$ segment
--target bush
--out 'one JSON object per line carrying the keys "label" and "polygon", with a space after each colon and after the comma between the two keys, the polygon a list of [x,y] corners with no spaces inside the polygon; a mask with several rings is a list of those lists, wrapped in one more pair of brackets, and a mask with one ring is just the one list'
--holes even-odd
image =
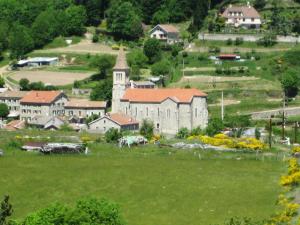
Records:
{"label": "bush", "polygon": [[147,138],[150,141],[154,134],[154,125],[152,121],[145,119],[145,121],[144,119],[140,128],[140,134]]}
{"label": "bush", "polygon": [[230,37],[228,40],[227,38],[226,45],[232,45],[233,43],[232,39]]}
{"label": "bush", "polygon": [[99,42],[99,36],[96,34],[94,34],[92,38],[92,42],[95,43]]}
{"label": "bush", "polygon": [[6,118],[9,114],[9,110],[8,106],[4,103],[0,103],[0,118]]}
{"label": "bush", "polygon": [[184,58],[188,57],[188,53],[184,51],[183,53],[182,51],[182,57]]}
{"label": "bush", "polygon": [[236,38],[235,43],[236,46],[243,44],[244,40],[243,38]]}
{"label": "bush", "polygon": [[122,136],[118,129],[112,128],[110,128],[105,134],[105,139],[107,143],[114,143],[118,141]]}
{"label": "bush", "polygon": [[182,139],[186,139],[189,135],[189,130],[186,128],[181,128],[178,132],[176,136],[177,138]]}
{"label": "bush", "polygon": [[213,136],[219,133],[224,129],[224,125],[222,120],[220,119],[215,118],[215,119],[210,120],[208,125],[206,129],[206,134],[210,136]]}

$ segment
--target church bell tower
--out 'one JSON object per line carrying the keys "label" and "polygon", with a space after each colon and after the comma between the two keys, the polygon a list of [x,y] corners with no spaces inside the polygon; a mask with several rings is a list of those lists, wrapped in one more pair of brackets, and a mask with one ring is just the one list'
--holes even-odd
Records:
{"label": "church bell tower", "polygon": [[113,84],[112,105],[112,113],[116,113],[120,112],[120,101],[122,98],[129,83],[129,75],[130,69],[128,66],[126,59],[126,55],[122,47],[121,47],[118,55],[116,63],[113,69]]}

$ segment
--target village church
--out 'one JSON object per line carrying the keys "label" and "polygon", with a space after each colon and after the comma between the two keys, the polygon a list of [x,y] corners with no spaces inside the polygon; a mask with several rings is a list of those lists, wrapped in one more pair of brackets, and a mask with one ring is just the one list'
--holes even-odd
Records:
{"label": "village church", "polygon": [[121,48],[115,65],[113,69],[113,87],[112,108],[112,112],[101,118],[90,123],[90,130],[93,131],[105,132],[111,127],[130,129],[137,129],[144,119],[152,121],[154,125],[155,132],[164,134],[175,135],[182,128],[187,128],[190,130],[197,127],[205,128],[208,123],[207,94],[199,90],[195,89],[163,88],[137,88],[132,85],[129,79],[130,68],[129,67],[126,60],[126,55],[123,49]]}

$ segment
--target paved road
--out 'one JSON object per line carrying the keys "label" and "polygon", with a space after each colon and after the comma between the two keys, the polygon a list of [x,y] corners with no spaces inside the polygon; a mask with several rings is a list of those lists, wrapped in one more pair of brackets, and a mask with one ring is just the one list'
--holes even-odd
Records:
{"label": "paved road", "polygon": [[8,79],[7,80],[8,66],[3,66],[5,67],[0,67],[0,76],[2,76],[4,78],[5,84],[8,89],[12,91],[18,91],[20,89],[18,85],[12,82]]}
{"label": "paved road", "polygon": [[[268,119],[274,116],[282,115],[283,109],[281,108],[278,109],[268,110],[258,112],[254,112],[250,113],[252,117],[252,119],[260,120],[261,119]],[[300,115],[300,107],[289,107],[285,109],[285,115],[288,116],[293,116]]]}
{"label": "paved road", "polygon": [[[242,34],[216,34],[200,33],[198,37],[201,40],[214,40],[225,41],[229,39],[235,40],[237,38],[243,38],[245,42],[246,41],[251,42],[255,42],[262,38],[263,36],[264,35],[256,34],[258,35]],[[299,43],[300,41],[300,37],[286,36],[282,36],[278,35],[277,37],[277,41],[279,42],[292,43]]]}

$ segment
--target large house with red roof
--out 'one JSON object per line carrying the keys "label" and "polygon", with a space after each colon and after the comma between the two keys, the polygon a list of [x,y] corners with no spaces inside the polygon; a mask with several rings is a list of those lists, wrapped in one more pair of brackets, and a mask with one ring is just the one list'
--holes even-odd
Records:
{"label": "large house with red roof", "polygon": [[[177,88],[173,89],[157,88],[135,88],[130,84],[129,77],[129,68],[126,61],[126,56],[123,50],[121,48],[113,74],[113,90],[112,111],[112,115],[118,114],[118,118],[123,116],[125,121],[129,123],[137,121],[141,124],[144,119],[147,119],[153,122],[156,133],[161,133],[174,135],[182,128],[187,128],[190,130],[197,127],[205,128],[208,123],[207,94],[197,89],[181,89]],[[94,130],[99,130],[103,131],[104,121],[103,119],[98,119],[90,124]],[[109,130],[108,122],[105,125],[105,130]],[[104,120],[107,121],[108,117]]]}
{"label": "large house with red roof", "polygon": [[20,116],[21,120],[28,121],[28,122],[32,120],[34,116],[47,116],[45,117],[54,116],[63,116],[65,111],[64,112],[64,107],[68,100],[67,96],[62,92],[60,91],[29,91],[20,101]]}
{"label": "large house with red roof", "polygon": [[248,2],[247,6],[237,6],[229,5],[229,7],[223,12],[222,17],[226,19],[225,23],[228,25],[231,25],[235,27],[256,28],[260,28],[260,27],[262,23],[261,17],[257,10],[253,7],[251,6],[249,2]]}

